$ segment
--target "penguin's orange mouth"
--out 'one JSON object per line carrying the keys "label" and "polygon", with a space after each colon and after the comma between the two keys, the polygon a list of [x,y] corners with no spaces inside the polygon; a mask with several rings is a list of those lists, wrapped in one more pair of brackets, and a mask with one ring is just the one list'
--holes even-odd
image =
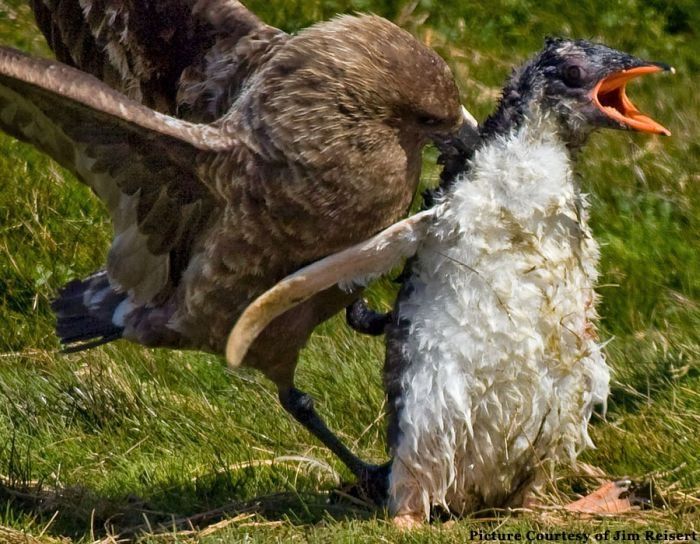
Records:
{"label": "penguin's orange mouth", "polygon": [[654,65],[647,65],[615,73],[601,80],[592,91],[591,96],[597,107],[610,118],[637,131],[671,136],[671,132],[660,124],[640,112],[627,96],[626,91],[626,85],[631,79],[648,74],[663,71],[662,67]]}

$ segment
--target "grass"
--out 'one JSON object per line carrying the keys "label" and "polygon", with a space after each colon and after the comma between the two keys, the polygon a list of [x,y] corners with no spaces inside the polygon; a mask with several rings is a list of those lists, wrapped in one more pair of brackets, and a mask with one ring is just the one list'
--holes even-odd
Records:
{"label": "grass", "polygon": [[[594,137],[579,165],[585,189],[593,194],[593,230],[603,245],[601,289],[602,337],[611,340],[606,350],[615,378],[607,419],[594,421],[591,432],[599,448],[586,452],[581,460],[611,475],[634,477],[650,490],[657,509],[613,520],[579,520],[552,514],[503,515],[497,521],[468,519],[402,536],[389,525],[382,514],[327,493],[350,474],[279,408],[271,387],[258,375],[245,371],[229,376],[218,359],[206,355],[142,349],[122,343],[71,356],[59,355],[48,301],[63,283],[96,270],[103,262],[111,231],[102,206],[69,175],[31,148],[0,135],[0,527],[0,542],[91,542],[115,533],[147,542],[289,542],[462,542],[472,539],[471,531],[522,533],[530,531],[602,533],[606,530],[700,530],[700,168],[700,100],[698,96],[700,7],[693,1],[628,0],[575,3],[560,0],[434,1],[358,0],[354,1],[256,0],[247,4],[271,23],[292,30],[342,11],[370,10],[398,21],[445,56],[458,76],[465,104],[481,119],[492,109],[498,90],[511,67],[539,48],[546,34],[594,38],[641,56],[671,62],[679,69],[675,78],[652,77],[634,86],[634,99],[675,133],[668,139],[609,132]],[[384,459],[383,394],[380,382],[382,340],[357,337],[337,318],[319,328],[302,357],[298,380],[316,399],[329,424],[365,458]],[[0,0],[0,42],[48,56],[47,48],[33,26],[28,8],[19,0]],[[555,487],[564,498],[593,485],[591,478],[563,472]],[[390,304],[391,289],[383,283],[371,292],[375,304]],[[435,180],[436,170],[429,165],[424,176]]]}

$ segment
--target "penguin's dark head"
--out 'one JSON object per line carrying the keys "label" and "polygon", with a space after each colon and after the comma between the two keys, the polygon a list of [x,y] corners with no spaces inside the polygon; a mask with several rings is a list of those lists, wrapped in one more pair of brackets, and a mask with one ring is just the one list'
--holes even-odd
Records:
{"label": "penguin's dark head", "polygon": [[555,39],[549,38],[541,52],[514,73],[504,91],[501,107],[524,116],[537,112],[555,116],[573,140],[583,138],[595,128],[612,128],[668,135],[670,131],[637,109],[626,94],[626,85],[631,79],[647,74],[663,71],[674,71],[666,64],[646,61],[603,45],[583,40]]}

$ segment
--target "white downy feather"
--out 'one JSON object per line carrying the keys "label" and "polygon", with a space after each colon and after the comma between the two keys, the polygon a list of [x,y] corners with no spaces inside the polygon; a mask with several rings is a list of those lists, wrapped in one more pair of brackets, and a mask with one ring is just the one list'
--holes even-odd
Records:
{"label": "white downy feather", "polygon": [[469,512],[476,508],[518,506],[527,492],[558,462],[573,462],[581,449],[592,446],[586,427],[595,404],[604,404],[608,394],[609,371],[595,333],[595,288],[599,251],[587,223],[587,201],[574,180],[566,147],[544,119],[496,140],[477,152],[469,176],[461,178],[437,208],[437,218],[419,252],[413,269],[415,292],[401,306],[401,317],[410,320],[410,335],[405,349],[410,363],[402,378],[404,407],[399,415],[400,436],[390,478],[390,506],[394,514],[422,512],[427,518],[431,505],[441,505],[455,512]]}

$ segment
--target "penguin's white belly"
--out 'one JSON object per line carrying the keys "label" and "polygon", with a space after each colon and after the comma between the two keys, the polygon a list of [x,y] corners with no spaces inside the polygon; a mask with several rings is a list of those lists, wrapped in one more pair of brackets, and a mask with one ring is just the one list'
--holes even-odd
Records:
{"label": "penguin's white belly", "polygon": [[[573,460],[581,449],[591,444],[586,428],[595,403],[605,403],[610,375],[595,334],[595,284],[598,249],[585,222],[585,200],[577,193],[564,166],[557,187],[541,187],[549,179],[536,169],[541,162],[535,154],[533,166],[524,179],[511,178],[495,188],[487,175],[462,184],[443,206],[434,234],[420,251],[413,272],[414,293],[401,306],[401,316],[411,322],[405,353],[408,364],[401,377],[403,407],[399,414],[400,439],[395,447],[390,486],[393,513],[420,512],[427,516],[431,505],[441,505],[459,513],[489,507],[517,506],[553,463]],[[489,164],[484,156],[479,164]]]}

